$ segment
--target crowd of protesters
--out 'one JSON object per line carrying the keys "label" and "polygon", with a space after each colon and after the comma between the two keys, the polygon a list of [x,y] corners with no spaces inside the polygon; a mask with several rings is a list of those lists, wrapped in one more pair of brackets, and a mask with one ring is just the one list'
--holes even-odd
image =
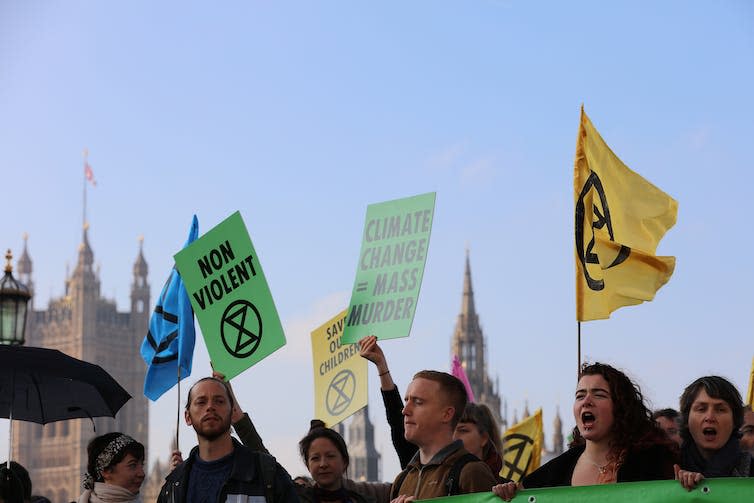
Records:
{"label": "crowd of protesters", "polygon": [[[262,502],[273,503],[400,503],[451,495],[491,491],[509,502],[521,489],[674,479],[687,491],[696,488],[705,478],[754,476],[754,411],[743,405],[739,391],[727,380],[716,375],[697,378],[681,394],[679,408],[650,411],[638,386],[622,371],[603,363],[584,364],[579,375],[573,408],[575,424],[568,450],[515,483],[501,478],[503,455],[499,427],[487,406],[469,402],[464,384],[451,374],[430,370],[417,371],[402,397],[375,336],[360,340],[360,354],[376,366],[392,440],[402,470],[391,483],[352,481],[345,476],[349,463],[348,447],[340,434],[315,418],[299,443],[300,455],[310,474],[293,479],[268,451],[248,415],[242,411],[230,385],[217,373],[196,382],[189,391],[184,412],[185,422],[195,430],[198,444],[185,460],[178,450],[171,455],[171,469],[158,497],[158,503]],[[98,436],[89,443],[87,471],[82,480],[83,491],[77,503],[120,503],[141,502],[139,491],[144,480],[144,446],[126,434],[116,432]],[[15,461],[0,467],[0,503],[50,503],[46,498],[32,495],[32,484],[27,471]],[[230,435],[233,428],[240,441]]]}

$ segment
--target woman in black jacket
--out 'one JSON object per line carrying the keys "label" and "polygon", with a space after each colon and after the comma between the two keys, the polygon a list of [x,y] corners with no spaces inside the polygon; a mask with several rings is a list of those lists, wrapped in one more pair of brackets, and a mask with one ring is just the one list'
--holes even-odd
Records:
{"label": "woman in black jacket", "polygon": [[297,486],[298,495],[301,501],[307,503],[375,503],[371,499],[360,493],[346,488],[344,484],[344,475],[349,463],[349,456],[345,442],[339,433],[325,426],[323,422],[318,420],[312,420],[310,432],[299,442],[300,453],[314,481],[314,486]]}
{"label": "woman in black jacket", "polygon": [[[677,447],[656,425],[638,387],[622,372],[609,365],[595,363],[582,366],[573,408],[576,425],[568,451],[547,463],[525,478],[522,484],[524,488],[589,485],[622,482],[668,479],[673,479],[673,466],[677,458]],[[496,485],[492,490],[504,500],[509,501],[521,487],[514,482]]]}

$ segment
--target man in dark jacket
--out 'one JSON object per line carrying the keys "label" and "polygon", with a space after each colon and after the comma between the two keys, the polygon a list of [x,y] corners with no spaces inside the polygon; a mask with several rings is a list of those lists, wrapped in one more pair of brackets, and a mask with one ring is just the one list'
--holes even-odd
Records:
{"label": "man in dark jacket", "polygon": [[269,455],[248,449],[232,438],[230,432],[233,400],[224,382],[214,378],[204,378],[195,383],[189,391],[185,413],[186,423],[194,428],[197,434],[198,444],[191,452],[186,462],[179,465],[168,475],[159,495],[158,503],[222,503],[226,502],[241,503],[299,503],[292,480],[285,470]]}

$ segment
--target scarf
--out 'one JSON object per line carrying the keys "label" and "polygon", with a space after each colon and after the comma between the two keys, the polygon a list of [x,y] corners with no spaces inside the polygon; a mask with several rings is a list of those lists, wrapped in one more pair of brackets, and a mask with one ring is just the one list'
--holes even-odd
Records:
{"label": "scarf", "polygon": [[739,445],[739,441],[736,435],[731,435],[728,441],[719,450],[715,451],[709,459],[704,458],[693,440],[684,443],[681,449],[681,465],[682,469],[701,473],[707,478],[725,477],[738,476],[734,471],[739,465],[742,452]]}
{"label": "scarf", "polygon": [[81,495],[77,503],[124,503],[128,502],[137,503],[141,503],[138,492],[135,494],[122,487],[113,484],[109,484],[101,482],[96,482],[93,489],[86,489]]}

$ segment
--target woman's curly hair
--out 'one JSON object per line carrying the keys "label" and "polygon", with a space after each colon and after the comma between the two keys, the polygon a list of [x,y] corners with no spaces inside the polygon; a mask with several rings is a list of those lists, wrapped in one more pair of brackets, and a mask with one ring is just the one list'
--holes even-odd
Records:
{"label": "woman's curly hair", "polygon": [[[651,412],[644,403],[644,398],[638,385],[633,382],[621,371],[607,364],[596,362],[592,364],[584,363],[579,374],[579,379],[587,375],[601,375],[608,383],[613,404],[613,415],[612,436],[610,443],[612,456],[620,456],[631,451],[644,449],[651,445],[660,444],[666,445],[675,452],[677,448],[676,444],[668,439],[664,433],[651,418]],[[573,439],[569,447],[583,445],[585,441],[577,427],[573,429]]]}

